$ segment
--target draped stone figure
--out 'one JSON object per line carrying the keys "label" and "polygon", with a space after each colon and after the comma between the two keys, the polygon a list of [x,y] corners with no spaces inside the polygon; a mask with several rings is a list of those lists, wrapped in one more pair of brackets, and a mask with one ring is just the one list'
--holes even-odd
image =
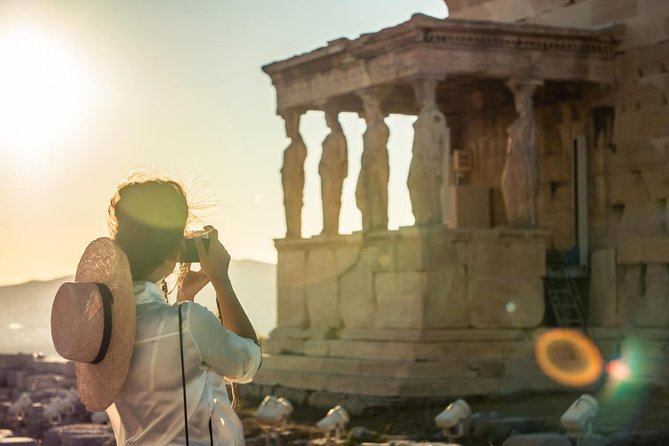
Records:
{"label": "draped stone figure", "polygon": [[305,180],[304,164],[307,154],[306,146],[299,132],[300,113],[295,112],[288,112],[283,115],[285,122],[286,134],[292,141],[285,150],[283,157],[283,164],[281,170],[281,174],[284,197],[284,205],[286,217],[286,238],[301,238],[301,213],[303,205],[303,195]]}
{"label": "draped stone figure", "polygon": [[364,145],[361,160],[361,167],[356,190],[356,203],[362,214],[363,230],[387,230],[388,214],[388,197],[389,163],[387,144],[389,137],[389,130],[384,121],[380,106],[380,100],[376,91],[372,90],[366,90],[358,93],[363,102],[364,116],[367,125],[367,129],[363,135],[363,141]]}
{"label": "draped stone figure", "polygon": [[413,154],[407,182],[416,225],[442,224],[441,196],[442,183],[447,180],[450,170],[450,132],[447,126],[445,117],[437,106],[435,98],[437,81],[432,79],[418,81],[414,82],[414,90],[420,109],[414,128]]}
{"label": "draped stone figure", "polygon": [[323,234],[332,235],[337,235],[339,231],[339,218],[341,207],[341,199],[343,184],[348,172],[348,151],[346,138],[338,119],[338,111],[328,107],[325,111],[326,122],[331,131],[325,138],[322,145],[322,156],[319,165],[319,172],[321,180],[321,187],[323,218]]}
{"label": "draped stone figure", "polygon": [[539,192],[539,165],[536,130],[533,114],[533,105],[532,96],[535,90],[541,84],[536,81],[524,81],[512,80],[508,84],[514,95],[515,107],[519,116],[508,129],[508,137],[505,166],[502,173],[501,188],[507,217],[509,225],[517,227],[535,227],[537,223],[537,199]]}

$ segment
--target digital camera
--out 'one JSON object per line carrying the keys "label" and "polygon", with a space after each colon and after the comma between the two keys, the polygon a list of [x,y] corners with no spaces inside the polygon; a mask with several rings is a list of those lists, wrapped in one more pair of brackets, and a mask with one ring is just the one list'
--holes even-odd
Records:
{"label": "digital camera", "polygon": [[195,240],[198,239],[202,241],[205,248],[208,250],[210,242],[209,237],[209,230],[202,230],[198,231],[192,231],[188,232],[184,239],[180,260],[181,263],[197,263],[200,261],[199,254],[195,245]]}

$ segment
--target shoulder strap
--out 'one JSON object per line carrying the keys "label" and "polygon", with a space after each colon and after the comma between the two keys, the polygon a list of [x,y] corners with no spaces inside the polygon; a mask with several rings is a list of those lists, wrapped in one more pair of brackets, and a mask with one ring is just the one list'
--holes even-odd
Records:
{"label": "shoulder strap", "polygon": [[[183,345],[182,322],[182,304],[178,304],[179,335],[180,353],[183,398],[184,414],[184,423],[185,431],[186,445],[189,446],[188,422],[187,401],[184,360]],[[211,446],[214,446],[213,437],[212,421],[210,417],[209,422],[209,433]]]}
{"label": "shoulder strap", "polygon": [[185,371],[184,360],[183,346],[182,323],[182,306],[180,303],[178,306],[179,336],[180,354],[181,365],[182,383],[183,398],[184,416],[184,421],[186,444],[187,446],[189,445],[188,422],[187,400],[186,389]]}

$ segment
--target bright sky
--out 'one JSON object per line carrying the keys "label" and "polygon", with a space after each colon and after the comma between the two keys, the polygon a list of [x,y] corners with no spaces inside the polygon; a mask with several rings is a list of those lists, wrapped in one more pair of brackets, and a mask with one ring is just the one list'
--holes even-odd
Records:
{"label": "bright sky", "polygon": [[[143,0],[61,0],[57,1],[3,0],[0,4],[0,253],[0,285],[73,274],[78,259],[89,240],[107,234],[106,209],[116,184],[134,168],[151,168],[191,184],[196,203],[214,204],[199,214],[205,223],[215,224],[234,258],[249,258],[271,262],[277,260],[272,238],[281,238],[285,232],[279,171],[286,140],[282,120],[275,115],[275,90],[260,66],[321,47],[331,40],[371,32],[406,21],[415,12],[444,18],[447,10],[443,0]],[[413,222],[405,183],[411,148],[413,117],[390,116],[391,142],[390,227],[409,225]],[[319,234],[322,224],[319,181],[317,171],[321,143],[327,132],[322,114],[313,111],[302,118],[301,130],[308,147],[303,236]],[[341,225],[344,233],[360,229],[360,215],[355,206],[354,190],[362,147],[363,121],[351,113],[340,116],[349,141],[350,173],[345,185]]]}

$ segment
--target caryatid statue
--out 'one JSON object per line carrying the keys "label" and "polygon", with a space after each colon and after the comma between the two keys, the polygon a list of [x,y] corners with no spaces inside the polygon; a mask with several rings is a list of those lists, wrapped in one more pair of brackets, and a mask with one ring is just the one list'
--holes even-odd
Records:
{"label": "caryatid statue", "polygon": [[301,114],[294,111],[289,111],[282,115],[285,121],[286,134],[292,141],[285,150],[283,157],[283,164],[281,170],[281,174],[284,197],[284,205],[286,217],[286,238],[301,238],[301,213],[303,205],[303,197],[305,182],[304,164],[307,154],[306,146],[299,132],[299,125]]}
{"label": "caryatid statue", "polygon": [[508,84],[514,95],[515,108],[519,116],[508,129],[508,137],[505,166],[502,173],[501,187],[507,218],[510,225],[516,227],[535,227],[537,223],[537,200],[539,192],[539,163],[536,130],[533,114],[533,105],[532,94],[541,83],[537,81],[527,81],[511,80]]}
{"label": "caryatid statue", "polygon": [[442,224],[441,196],[442,183],[449,179],[450,165],[450,131],[447,126],[445,117],[437,106],[435,98],[437,83],[436,79],[420,79],[413,84],[415,95],[420,108],[414,127],[413,153],[407,182],[416,225]]}
{"label": "caryatid statue", "polygon": [[387,230],[388,216],[388,197],[389,163],[387,144],[389,137],[389,130],[384,121],[380,106],[380,99],[376,90],[369,89],[358,93],[363,103],[363,113],[367,128],[363,135],[363,151],[361,159],[361,167],[356,190],[356,203],[362,214],[363,230]]}
{"label": "caryatid statue", "polygon": [[339,231],[339,218],[341,207],[341,199],[343,184],[348,172],[348,153],[347,142],[338,118],[338,111],[331,107],[325,107],[325,114],[326,122],[331,131],[325,138],[322,145],[322,156],[319,165],[319,172],[321,180],[321,187],[323,218],[323,234],[332,235],[337,235]]}

